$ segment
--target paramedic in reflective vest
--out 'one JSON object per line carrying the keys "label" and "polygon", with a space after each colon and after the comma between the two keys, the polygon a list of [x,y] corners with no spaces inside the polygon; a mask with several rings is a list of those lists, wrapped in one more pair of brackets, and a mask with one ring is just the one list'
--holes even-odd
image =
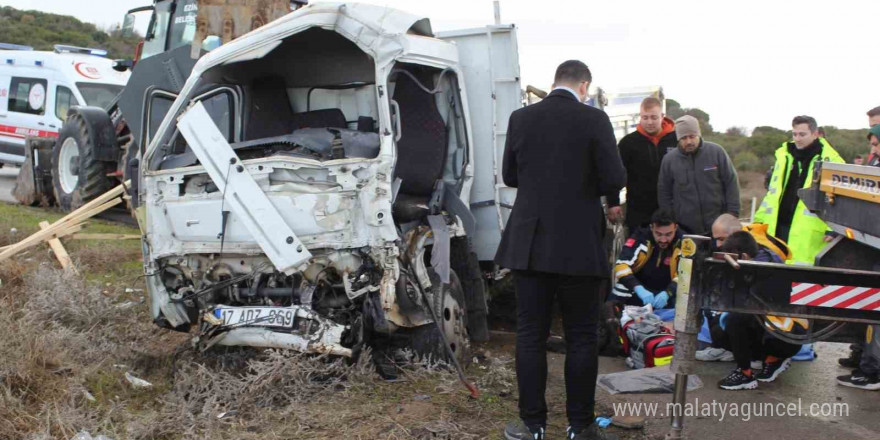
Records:
{"label": "paramedic in reflective vest", "polygon": [[819,137],[816,119],[809,116],[798,116],[793,119],[793,141],[784,143],[776,150],[774,167],[768,191],[755,216],[755,222],[768,224],[768,233],[788,243],[793,255],[792,263],[812,265],[817,254],[832,237],[825,234],[831,231],[822,220],[808,210],[797,194],[798,189],[809,187],[816,162],[825,161],[844,163],[843,159],[833,147],[823,138]]}
{"label": "paramedic in reflective vest", "polygon": [[658,209],[652,216],[648,227],[636,229],[624,244],[614,268],[614,285],[610,301],[616,301],[628,305],[641,306],[651,304],[654,309],[667,308],[674,304],[673,297],[676,290],[676,279],[677,263],[680,252],[680,241],[682,234],[670,213]]}
{"label": "paramedic in reflective vest", "polygon": [[[734,356],[736,367],[728,376],[718,382],[719,388],[729,390],[756,389],[759,382],[773,382],[779,375],[790,367],[792,357],[800,350],[801,346],[784,342],[768,334],[765,326],[774,326],[776,331],[783,331],[798,335],[806,334],[808,327],[808,321],[797,318],[767,316],[764,324],[759,323],[753,315],[726,312],[721,315],[720,325],[728,340],[717,341],[722,345],[729,346]],[[760,246],[751,233],[746,231],[736,231],[725,238],[720,251],[739,255],[738,259],[782,263],[784,259],[778,254]],[[785,285],[770,282],[769,288],[777,289]],[[760,370],[753,371],[752,362],[760,362]],[[713,344],[717,336],[713,331]],[[756,289],[761,290],[762,286],[757,284]]]}

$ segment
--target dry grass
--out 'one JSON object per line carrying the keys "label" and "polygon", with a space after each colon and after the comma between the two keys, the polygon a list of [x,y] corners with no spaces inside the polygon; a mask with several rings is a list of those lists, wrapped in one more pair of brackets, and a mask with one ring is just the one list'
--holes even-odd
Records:
{"label": "dry grass", "polygon": [[[0,307],[12,313],[0,314],[0,412],[0,439],[70,439],[80,430],[117,439],[267,439],[313,438],[318,439],[464,439],[487,438],[498,429],[485,422],[502,420],[513,411],[512,400],[497,397],[510,395],[514,381],[510,358],[493,362],[485,360],[471,368],[484,395],[480,400],[470,399],[447,366],[405,353],[409,360],[401,372],[402,383],[382,382],[374,372],[369,351],[355,364],[342,359],[276,350],[228,349],[199,353],[191,350],[187,336],[155,329],[146,315],[146,305],[120,307],[129,300],[95,282],[90,283],[52,268],[49,258],[26,269],[16,264],[0,265],[0,273],[7,281]],[[126,371],[152,382],[153,388],[135,389],[123,378]]]}
{"label": "dry grass", "polygon": [[[135,242],[64,241],[83,277],[64,274],[44,244],[0,264],[0,427],[0,439],[72,439],[80,430],[117,440],[130,439],[460,439],[497,438],[501,423],[515,414],[515,383],[511,359],[482,359],[467,371],[483,393],[479,399],[471,399],[447,366],[408,354],[398,382],[384,382],[376,374],[368,351],[356,364],[340,359],[284,351],[223,348],[201,353],[193,351],[189,335],[159,329],[151,323],[143,284],[139,244]],[[0,204],[0,244],[12,243],[33,232],[39,219],[53,220],[53,213]],[[126,371],[153,384],[150,388],[134,388],[125,378]],[[96,224],[105,233],[133,233],[130,228]],[[19,233],[8,232],[18,224]]]}

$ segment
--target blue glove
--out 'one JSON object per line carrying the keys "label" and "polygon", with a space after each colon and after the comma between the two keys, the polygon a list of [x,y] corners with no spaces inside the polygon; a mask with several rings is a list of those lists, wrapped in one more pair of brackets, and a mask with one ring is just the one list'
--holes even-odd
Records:
{"label": "blue glove", "polygon": [[719,326],[723,329],[721,330],[726,330],[727,321],[729,317],[729,312],[723,312],[719,318]]}
{"label": "blue glove", "polygon": [[654,294],[647,289],[643,285],[639,285],[634,288],[634,291],[638,297],[642,300],[644,305],[652,304],[654,301]]}
{"label": "blue glove", "polygon": [[653,309],[661,309],[665,308],[667,304],[669,299],[669,295],[666,291],[662,291],[656,295],[653,304]]}

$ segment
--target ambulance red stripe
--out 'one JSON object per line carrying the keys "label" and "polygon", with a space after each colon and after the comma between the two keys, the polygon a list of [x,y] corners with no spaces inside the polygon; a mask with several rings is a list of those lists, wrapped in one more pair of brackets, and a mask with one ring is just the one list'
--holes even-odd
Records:
{"label": "ambulance red stripe", "polygon": [[59,132],[54,132],[42,130],[26,128],[0,124],[0,135],[15,138],[24,138],[28,136],[37,137],[57,137]]}

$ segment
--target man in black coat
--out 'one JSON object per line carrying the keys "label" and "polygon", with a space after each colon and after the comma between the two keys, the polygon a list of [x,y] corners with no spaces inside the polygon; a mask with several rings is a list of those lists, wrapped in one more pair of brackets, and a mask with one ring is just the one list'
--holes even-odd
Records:
{"label": "man in black coat", "polygon": [[562,311],[567,349],[565,373],[569,430],[567,438],[576,439],[609,438],[594,425],[594,397],[597,374],[597,321],[602,299],[599,286],[611,272],[602,244],[605,222],[600,197],[619,192],[626,178],[608,116],[602,111],[583,104],[587,98],[591,72],[581,61],[565,61],[556,70],[554,90],[541,102],[516,111],[510,116],[502,170],[504,183],[519,190],[496,256],[496,263],[513,271],[517,298],[516,368],[519,391],[520,419],[509,423],[504,431],[507,439],[542,439],[547,415],[545,395],[547,374],[546,351],[554,301],[558,300]]}
{"label": "man in black coat", "polygon": [[[627,175],[626,212],[625,224],[629,230],[629,234],[633,234],[640,227],[648,226],[653,213],[659,208],[657,189],[660,166],[666,153],[677,149],[677,141],[674,121],[662,114],[662,102],[653,96],[643,99],[640,108],[640,118],[637,130],[623,137],[618,146]],[[615,223],[621,215],[619,194],[612,194],[607,197],[608,207],[608,219]]]}

